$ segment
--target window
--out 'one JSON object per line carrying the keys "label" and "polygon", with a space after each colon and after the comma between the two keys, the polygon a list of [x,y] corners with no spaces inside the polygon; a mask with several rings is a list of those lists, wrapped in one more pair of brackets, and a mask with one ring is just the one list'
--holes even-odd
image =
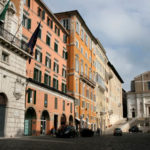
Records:
{"label": "window", "polygon": [[48,95],[46,93],[44,96],[44,107],[47,107],[48,103]]}
{"label": "window", "polygon": [[76,22],[76,31],[79,35],[80,29],[79,22],[77,20]]}
{"label": "window", "polygon": [[58,100],[59,99],[55,98],[55,102],[54,105],[55,103],[54,108],[57,109],[58,105]]}
{"label": "window", "polygon": [[38,9],[38,16],[41,17],[42,10],[39,8]]}
{"label": "window", "polygon": [[58,29],[58,28],[55,24],[55,32],[59,37],[60,35],[60,29]]}
{"label": "window", "polygon": [[90,55],[89,57],[89,62],[91,63],[92,62],[91,57]]}
{"label": "window", "polygon": [[42,20],[45,20],[45,11],[43,9],[42,14]]}
{"label": "window", "polygon": [[63,111],[65,111],[65,101],[63,101]]}
{"label": "window", "polygon": [[86,33],[85,39],[86,41],[85,40],[87,47],[88,45],[88,37]]}
{"label": "window", "polygon": [[54,46],[54,51],[58,53],[58,45],[55,41]]}
{"label": "window", "polygon": [[33,77],[35,81],[41,82],[41,71],[35,68],[34,69],[34,77]]}
{"label": "window", "polygon": [[67,43],[67,35],[65,34],[63,34],[63,42],[66,43]]}
{"label": "window", "polygon": [[63,55],[62,53],[63,58],[67,60],[67,53],[66,49],[63,49]]}
{"label": "window", "polygon": [[24,15],[23,14],[23,18],[22,25],[29,30],[30,28],[31,30],[31,19],[30,19]]}
{"label": "window", "polygon": [[35,59],[40,62],[42,63],[42,53],[38,50],[36,48],[35,53]]}
{"label": "window", "polygon": [[47,68],[51,68],[51,60],[47,55],[45,61],[45,65]]}
{"label": "window", "polygon": [[69,19],[63,19],[62,22],[62,24],[67,30],[70,29],[69,23]]}
{"label": "window", "polygon": [[88,55],[86,50],[85,55],[85,56],[88,60]]}
{"label": "window", "polygon": [[85,94],[85,84],[83,84],[82,93],[83,97]]}
{"label": "window", "polygon": [[87,75],[87,64],[85,64],[85,75]]}
{"label": "window", "polygon": [[83,47],[81,47],[81,52],[83,55]]}
{"label": "window", "polygon": [[49,47],[51,44],[50,45],[51,39],[49,35],[46,35],[46,43]]}
{"label": "window", "polygon": [[9,54],[5,53],[7,52],[2,52],[2,61],[8,63],[9,63]]}
{"label": "window", "polygon": [[82,101],[82,108],[85,108],[85,101]]}
{"label": "window", "polygon": [[75,44],[78,49],[79,47],[79,41],[77,39]]}
{"label": "window", "polygon": [[57,89],[58,91],[58,80],[54,78],[53,79],[53,88]]}
{"label": "window", "polygon": [[[29,88],[28,91],[28,103],[31,103],[36,104],[36,91],[33,91],[33,90]],[[34,99],[33,100],[33,98],[34,98]]]}
{"label": "window", "polygon": [[148,82],[148,90],[150,90],[150,82]]}
{"label": "window", "polygon": [[79,84],[78,86],[78,80],[76,78],[76,93],[78,93],[78,88]]}
{"label": "window", "polygon": [[92,71],[93,70],[89,69],[89,77],[91,81],[92,79]]}
{"label": "window", "polygon": [[84,31],[85,30],[81,29],[81,38],[84,42]]}
{"label": "window", "polygon": [[83,60],[81,60],[81,74],[85,73],[84,72],[83,67]]}
{"label": "window", "polygon": [[66,69],[63,68],[62,71],[62,75],[65,79],[66,77]]}
{"label": "window", "polygon": [[93,100],[93,95],[91,91],[91,93],[90,97],[91,95],[90,99]]}
{"label": "window", "polygon": [[66,84],[62,83],[62,91],[63,93],[67,93]]}
{"label": "window", "polygon": [[53,29],[53,21],[51,19],[51,29]]}
{"label": "window", "polygon": [[43,30],[39,29],[38,38],[40,38],[41,40],[42,31]]}
{"label": "window", "polygon": [[51,84],[51,77],[49,75],[45,74],[44,75],[44,84],[50,86]]}
{"label": "window", "polygon": [[70,113],[72,113],[72,103],[70,103]]}
{"label": "window", "polygon": [[92,49],[92,40],[90,38],[89,47],[91,51]]}
{"label": "window", "polygon": [[89,90],[87,88],[86,93],[86,97],[89,98]]}
{"label": "window", "polygon": [[59,73],[59,66],[57,62],[54,62],[54,64],[53,71],[57,73]]}
{"label": "window", "polygon": [[50,26],[50,20],[48,16],[47,19],[47,25]]}
{"label": "window", "polygon": [[75,61],[75,71],[78,72],[79,72],[79,63],[78,56],[76,56]]}

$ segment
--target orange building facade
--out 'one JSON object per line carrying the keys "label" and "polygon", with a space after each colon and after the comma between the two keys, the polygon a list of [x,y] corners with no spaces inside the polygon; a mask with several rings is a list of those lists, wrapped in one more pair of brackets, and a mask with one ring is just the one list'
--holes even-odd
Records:
{"label": "orange building facade", "polygon": [[60,21],[63,26],[67,29],[69,33],[69,37],[67,46],[68,52],[68,73],[67,71],[68,77],[67,75],[68,85],[67,83],[68,94],[74,97],[75,97],[75,120],[76,128],[82,128],[87,127],[93,130],[96,130],[96,103],[95,88],[96,84],[95,81],[96,75],[95,77],[96,71],[96,60],[94,43],[96,43],[96,40],[91,32],[85,23],[79,12],[75,10],[76,11],[63,12],[57,13],[55,14]]}
{"label": "orange building facade", "polygon": [[67,95],[67,73],[66,75],[67,67],[67,49],[66,45],[68,32],[60,23],[57,19],[45,4],[40,0],[26,0],[24,4],[23,17],[23,42],[28,42],[30,38],[40,22],[41,22],[40,31],[33,53],[33,58],[30,64],[27,61],[27,68],[26,72],[28,80],[27,84],[26,95],[26,101],[25,124],[25,135],[32,135],[49,134],[49,131],[53,128],[57,129],[63,124],[74,124],[74,97]]}

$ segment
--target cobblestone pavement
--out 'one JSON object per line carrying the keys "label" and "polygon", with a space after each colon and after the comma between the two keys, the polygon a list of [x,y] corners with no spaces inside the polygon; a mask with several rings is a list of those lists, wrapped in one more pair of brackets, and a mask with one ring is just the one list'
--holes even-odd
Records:
{"label": "cobblestone pavement", "polygon": [[126,135],[115,137],[111,135],[101,136],[96,136],[88,138],[84,138],[80,137],[72,139],[68,138],[62,139],[64,138],[57,138],[48,136],[32,137],[27,137],[12,139],[0,139],[0,150],[150,150],[150,134],[146,133],[145,134],[141,133],[137,134],[128,134]]}

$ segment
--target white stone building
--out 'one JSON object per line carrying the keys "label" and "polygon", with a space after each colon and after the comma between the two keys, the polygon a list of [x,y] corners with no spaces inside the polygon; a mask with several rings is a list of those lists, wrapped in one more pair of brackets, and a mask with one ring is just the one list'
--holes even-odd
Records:
{"label": "white stone building", "polygon": [[[26,61],[29,56],[30,58],[30,55],[25,51],[26,47],[26,45],[21,42],[21,34],[22,36],[21,28],[22,30],[21,23],[21,19],[23,8],[23,0],[12,0],[9,5],[4,21],[0,21],[0,137],[13,137],[21,135],[23,135],[24,131],[24,123],[25,103],[25,99],[26,77]],[[7,0],[0,0],[0,11],[2,11],[7,2]]]}
{"label": "white stone building", "polygon": [[131,92],[130,90],[127,94],[127,104],[128,118],[148,118],[150,115],[150,71],[144,73],[140,75],[139,75],[136,77],[134,79],[131,83]]}

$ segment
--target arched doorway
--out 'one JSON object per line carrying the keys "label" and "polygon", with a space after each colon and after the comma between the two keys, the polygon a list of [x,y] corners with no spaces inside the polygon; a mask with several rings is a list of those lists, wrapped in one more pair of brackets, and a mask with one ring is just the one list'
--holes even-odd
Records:
{"label": "arched doorway", "polygon": [[135,118],[135,109],[133,107],[132,112],[132,118]]}
{"label": "arched doorway", "polygon": [[3,137],[4,135],[5,121],[6,112],[6,108],[8,100],[6,95],[4,93],[0,93],[0,137]]}
{"label": "arched doorway", "polygon": [[69,120],[69,125],[73,125],[73,117],[74,116],[70,115]]}
{"label": "arched doorway", "polygon": [[47,110],[45,110],[42,112],[41,119],[41,134],[43,135],[47,134],[47,132],[49,129],[48,125],[49,126],[50,117],[49,114]]}
{"label": "arched doorway", "polygon": [[61,119],[61,125],[66,125],[66,118],[65,114],[62,114]]}
{"label": "arched doorway", "polygon": [[34,135],[36,132],[36,120],[37,116],[36,115],[36,110],[35,112],[34,108],[30,107],[26,110],[25,117],[25,127],[24,134],[28,136],[30,135]]}

